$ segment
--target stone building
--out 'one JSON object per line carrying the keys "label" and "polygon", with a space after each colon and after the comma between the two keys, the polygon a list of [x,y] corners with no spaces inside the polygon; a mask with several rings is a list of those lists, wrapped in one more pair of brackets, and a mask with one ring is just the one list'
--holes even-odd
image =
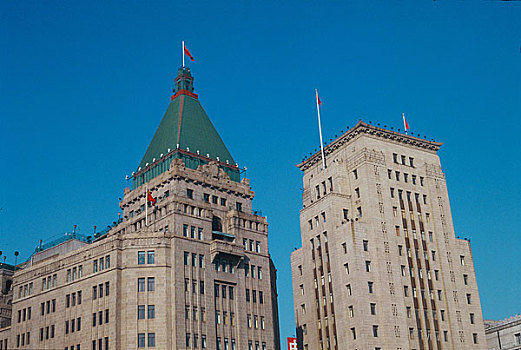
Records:
{"label": "stone building", "polygon": [[122,212],[121,219],[108,231],[89,237],[72,234],[39,249],[14,276],[14,292],[12,324],[8,333],[10,348],[30,349],[103,350],[144,348],[175,349],[263,350],[280,348],[275,267],[268,251],[268,222],[250,206],[254,195],[247,179],[240,177],[240,170],[218,134],[193,91],[193,80],[189,68],[180,68],[175,81],[176,92],[133,178],[133,189],[126,188],[120,205]]}
{"label": "stone building", "polygon": [[13,295],[12,290],[13,276],[15,268],[13,265],[8,264],[4,263],[0,263],[0,349],[7,348],[8,342],[8,337],[11,321],[12,307],[12,303]]}
{"label": "stone building", "polygon": [[295,250],[291,257],[294,301],[297,333],[301,347],[306,350],[322,349],[395,350],[418,349],[487,349],[480,302],[469,241],[455,237],[446,183],[437,153],[441,144],[360,122],[325,147],[326,168],[323,168],[320,152],[310,156],[297,166],[303,171],[303,207],[300,214],[302,248]]}
{"label": "stone building", "polygon": [[517,315],[503,320],[485,320],[485,331],[489,350],[521,350],[521,315]]}

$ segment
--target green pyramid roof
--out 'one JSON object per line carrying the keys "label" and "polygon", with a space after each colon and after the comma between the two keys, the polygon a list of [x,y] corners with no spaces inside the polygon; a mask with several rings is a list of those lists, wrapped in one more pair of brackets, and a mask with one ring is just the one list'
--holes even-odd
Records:
{"label": "green pyramid roof", "polygon": [[224,162],[228,161],[229,164],[234,165],[236,163],[198,100],[190,96],[184,95],[180,95],[171,101],[151,142],[139,166],[144,169],[147,163],[152,164],[155,159],[161,158],[161,154],[167,154],[169,149],[174,150],[178,148],[184,150],[194,153],[207,157]]}
{"label": "green pyramid roof", "polygon": [[[220,162],[223,168],[230,174],[230,167],[233,173],[232,180],[239,181],[238,171],[234,160],[199,101],[197,95],[193,93],[193,79],[188,68],[180,68],[176,80],[176,88],[177,92],[173,97],[147,150],[141,161],[134,178],[134,187],[138,186],[167,170],[172,158],[181,158],[185,160],[186,166],[193,168],[212,159]],[[136,182],[136,178],[140,175],[144,175],[141,180]],[[162,165],[157,169],[153,169],[156,165]],[[143,174],[150,171],[150,174]],[[157,164],[161,162],[166,164]]]}

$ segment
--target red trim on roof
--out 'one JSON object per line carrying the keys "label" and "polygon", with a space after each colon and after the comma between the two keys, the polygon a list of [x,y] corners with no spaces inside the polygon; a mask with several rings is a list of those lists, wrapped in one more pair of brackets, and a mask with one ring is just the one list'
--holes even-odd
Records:
{"label": "red trim on roof", "polygon": [[171,98],[171,100],[173,100],[179,96],[184,95],[190,96],[191,97],[195,99],[198,99],[198,95],[194,93],[187,90],[182,89],[175,93]]}
{"label": "red trim on roof", "polygon": [[179,115],[178,130],[177,140],[176,145],[179,145],[180,140],[180,136],[182,119],[182,115],[184,103],[184,96],[181,96],[180,103]]}

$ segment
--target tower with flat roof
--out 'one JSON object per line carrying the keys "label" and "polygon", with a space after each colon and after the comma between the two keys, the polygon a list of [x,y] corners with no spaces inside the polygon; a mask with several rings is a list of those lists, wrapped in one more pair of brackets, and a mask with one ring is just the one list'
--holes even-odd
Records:
{"label": "tower with flat roof", "polygon": [[320,349],[346,350],[351,349],[392,350],[419,349],[487,349],[479,297],[469,240],[456,238],[453,225],[446,182],[437,152],[442,144],[360,122],[325,147],[326,168],[319,152],[297,165],[303,172],[303,205],[300,215],[302,247],[291,254],[294,302],[297,334],[303,350]]}

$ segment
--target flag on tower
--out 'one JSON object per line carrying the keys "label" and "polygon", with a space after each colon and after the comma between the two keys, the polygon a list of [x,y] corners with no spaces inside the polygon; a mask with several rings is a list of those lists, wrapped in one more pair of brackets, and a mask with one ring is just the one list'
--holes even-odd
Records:
{"label": "flag on tower", "polygon": [[406,120],[404,113],[402,113],[402,114],[404,125],[405,132],[407,133],[408,129],[409,131],[409,126]]}
{"label": "flag on tower", "polygon": [[186,47],[186,46],[183,45],[184,49],[184,54],[188,56],[191,60],[192,61],[194,61],[194,59],[190,52],[189,51]]}
{"label": "flag on tower", "polygon": [[319,106],[321,105],[321,101],[318,95],[318,90],[316,90],[316,96],[317,102]]}

